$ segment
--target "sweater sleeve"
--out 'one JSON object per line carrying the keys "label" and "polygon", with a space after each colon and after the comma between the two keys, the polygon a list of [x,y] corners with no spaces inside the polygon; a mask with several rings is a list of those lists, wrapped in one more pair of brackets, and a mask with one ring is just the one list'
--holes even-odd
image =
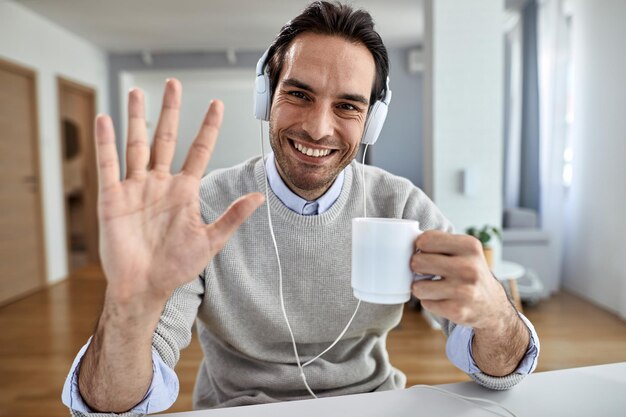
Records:
{"label": "sweater sleeve", "polygon": [[153,337],[153,346],[167,365],[173,369],[180,358],[180,351],[189,345],[192,335],[192,329],[204,292],[204,274],[195,280],[176,289],[166,304],[162,313]]}

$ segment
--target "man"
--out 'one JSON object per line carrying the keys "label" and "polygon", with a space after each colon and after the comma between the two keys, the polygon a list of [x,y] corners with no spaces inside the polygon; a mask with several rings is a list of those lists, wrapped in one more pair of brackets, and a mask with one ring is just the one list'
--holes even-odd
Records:
{"label": "man", "polygon": [[[371,105],[383,96],[389,67],[386,52],[368,13],[337,4],[316,1],[283,28],[268,51],[267,67],[271,83],[270,141],[274,153],[265,161],[259,157],[200,179],[213,149],[222,118],[222,103],[212,102],[180,174],[169,174],[175,143],[182,86],[175,80],[168,80],[152,151],[148,151],[141,91],[130,91],[127,160],[127,178],[121,182],[111,120],[99,115],[96,125],[100,187],[99,210],[102,266],[108,282],[103,310],[93,338],[79,353],[64,388],[64,402],[79,416],[95,411],[136,414],[163,410],[174,402],[179,389],[174,369],[180,350],[189,343],[194,319],[205,356],[199,371],[194,394],[194,408],[219,407],[309,398],[282,313],[278,285],[278,266],[266,213],[270,206],[284,281],[284,302],[300,356],[305,362],[324,350],[340,333],[357,305],[350,287],[350,220],[361,215],[364,192],[370,216],[418,219],[425,232],[415,241],[418,250],[409,262],[415,272],[442,276],[441,280],[416,282],[411,290],[426,309],[441,317],[448,340],[448,356],[481,384],[497,389],[509,388],[534,368],[539,345],[531,325],[516,312],[484,262],[480,245],[472,237],[450,235],[451,226],[426,196],[409,182],[373,167],[365,167],[366,185],[355,171],[362,167],[354,161]],[[335,347],[303,370],[310,389],[320,397],[405,387],[406,377],[389,364],[385,346],[386,334],[400,321],[402,306],[363,303],[348,331]],[[270,187],[266,204],[262,206],[266,177]]]}

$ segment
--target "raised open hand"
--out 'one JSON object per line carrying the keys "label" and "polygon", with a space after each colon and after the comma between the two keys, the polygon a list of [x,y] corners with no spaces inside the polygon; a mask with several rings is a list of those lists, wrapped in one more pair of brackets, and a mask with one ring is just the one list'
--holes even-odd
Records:
{"label": "raised open hand", "polygon": [[194,279],[247,217],[263,203],[263,195],[259,193],[248,194],[235,201],[215,223],[207,225],[202,222],[199,204],[199,183],[213,151],[223,116],[223,104],[219,101],[211,102],[201,127],[188,153],[182,171],[174,176],[169,172],[176,145],[182,86],[177,80],[169,79],[166,84],[161,112],[151,151],[148,147],[143,94],[138,88],[129,92],[127,150],[126,154],[127,170],[126,180],[121,181],[113,127],[110,117],[101,114],[96,120],[96,132],[99,185],[98,211],[101,261],[108,283],[107,291],[118,300],[134,300],[138,297],[159,302],[166,300],[177,287]]}

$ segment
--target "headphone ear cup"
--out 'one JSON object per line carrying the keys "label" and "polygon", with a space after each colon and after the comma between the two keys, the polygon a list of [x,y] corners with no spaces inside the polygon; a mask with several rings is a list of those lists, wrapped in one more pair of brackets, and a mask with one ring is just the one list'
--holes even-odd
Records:
{"label": "headphone ear cup", "polygon": [[363,144],[373,145],[376,142],[384,124],[388,111],[388,107],[386,103],[379,100],[372,107],[368,115],[365,125],[362,141]]}
{"label": "headphone ear cup", "polygon": [[269,77],[265,74],[257,75],[255,82],[254,107],[254,115],[256,119],[262,120],[269,121],[270,105],[270,85]]}

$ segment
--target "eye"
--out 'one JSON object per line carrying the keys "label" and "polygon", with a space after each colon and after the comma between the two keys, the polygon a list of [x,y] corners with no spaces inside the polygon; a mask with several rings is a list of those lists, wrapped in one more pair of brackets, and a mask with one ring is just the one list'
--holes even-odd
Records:
{"label": "eye", "polygon": [[289,91],[288,94],[299,99],[307,100],[307,96],[301,91],[296,90],[294,91]]}
{"label": "eye", "polygon": [[363,109],[357,105],[349,103],[345,102],[347,103],[341,103],[337,105],[337,108],[343,111],[349,112],[352,113],[362,113]]}
{"label": "eye", "polygon": [[351,111],[355,111],[359,110],[357,107],[349,103],[343,103],[337,106],[340,107],[338,108],[345,110]]}

